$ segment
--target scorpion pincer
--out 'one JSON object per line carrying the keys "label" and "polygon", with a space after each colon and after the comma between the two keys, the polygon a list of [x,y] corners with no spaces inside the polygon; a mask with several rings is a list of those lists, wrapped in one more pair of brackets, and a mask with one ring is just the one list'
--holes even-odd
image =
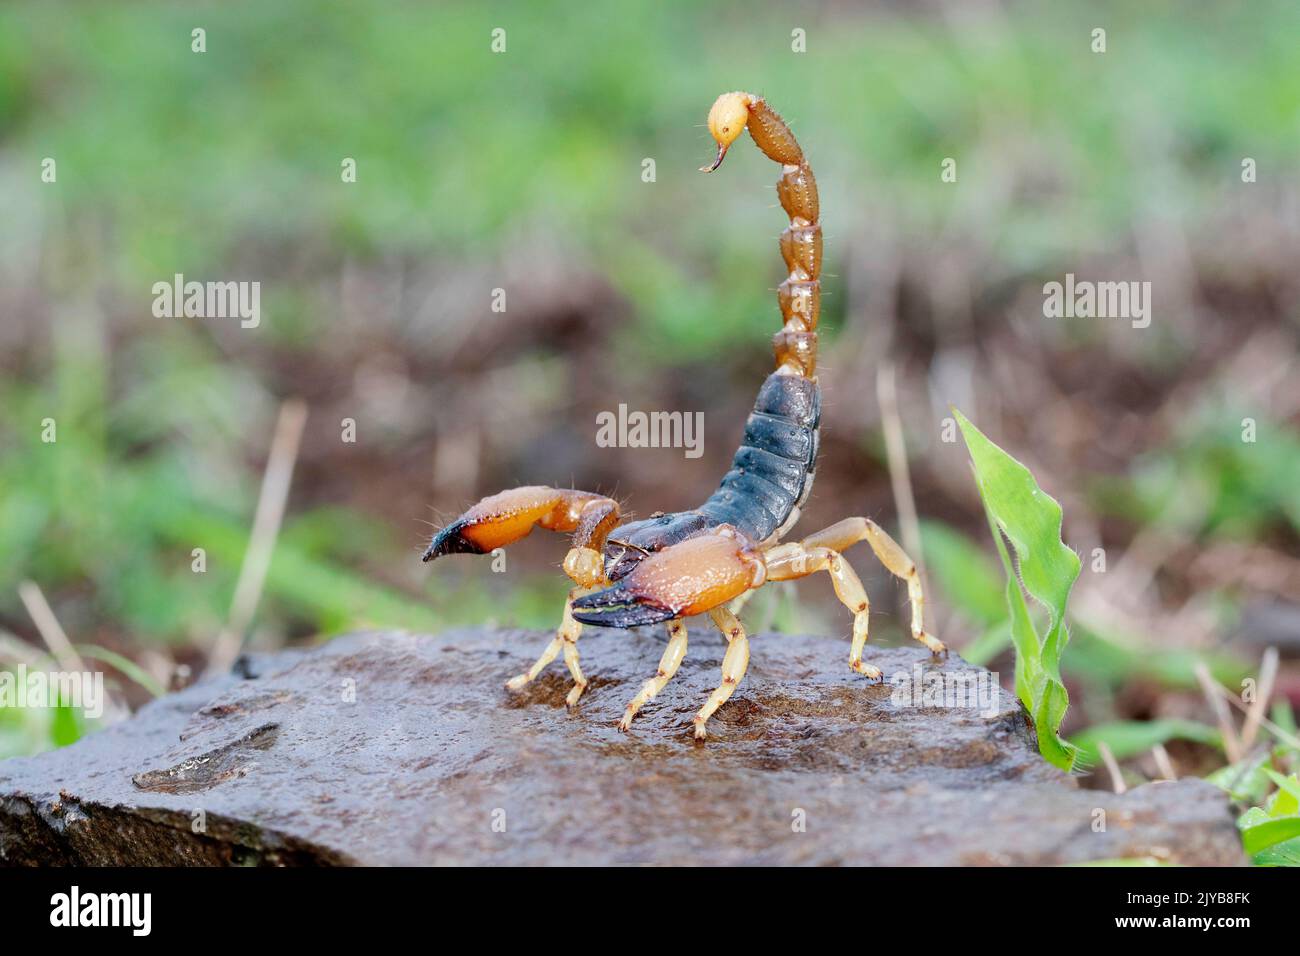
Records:
{"label": "scorpion pincer", "polygon": [[681,619],[706,612],[728,641],[720,682],[693,720],[695,738],[705,739],[707,721],[730,696],[745,673],[749,657],[747,635],[728,603],[770,581],[791,580],[826,571],[840,600],[853,615],[849,668],[875,682],[883,678],[880,669],[861,660],[868,633],[869,597],[842,552],[864,540],[887,569],[908,584],[912,635],[937,657],[947,653],[944,644],[924,630],[924,599],[917,567],[894,540],[869,518],[850,517],[797,542],[784,543],[811,491],[817,460],[821,405],[816,366],[823,245],[815,178],[790,128],[764,99],[741,91],[720,95],[709,112],[708,127],[718,147],[716,160],[703,171],[715,171],[745,129],[761,152],[783,167],[776,194],[790,221],[779,240],[788,275],[777,290],[783,325],[774,338],[776,368],[761,385],[740,446],[717,490],[698,508],[623,524],[616,500],[593,493],[540,486],[520,487],[482,500],[435,535],[422,560],[453,553],[484,554],[526,536],[534,526],[573,535],[563,569],[573,582],[557,634],[533,666],[506,683],[513,692],[535,679],[561,652],[574,682],[566,703],[574,708],[588,683],[580,668],[577,643],[584,624],[628,627],[666,622],[669,640],[657,670],[628,704],[618,727],[626,732],[639,709],[660,692],[676,672],[687,651],[687,629]]}

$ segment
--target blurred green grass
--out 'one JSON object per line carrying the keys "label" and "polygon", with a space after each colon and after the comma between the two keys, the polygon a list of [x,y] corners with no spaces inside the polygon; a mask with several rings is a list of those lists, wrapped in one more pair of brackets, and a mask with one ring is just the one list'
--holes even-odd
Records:
{"label": "blurred green grass", "polygon": [[[1292,67],[1300,11],[1290,3],[1255,3],[1248,15],[1228,5],[1111,5],[1080,13],[1061,5],[1024,4],[991,24],[825,8],[792,8],[782,16],[738,16],[741,7],[546,4],[510,6],[280,2],[267,4],[10,7],[0,11],[0,117],[17,229],[31,206],[75,231],[84,219],[112,223],[105,269],[134,291],[171,272],[329,270],[345,256],[492,257],[521,222],[571,237],[639,308],[632,335],[708,357],[768,306],[767,291],[750,283],[720,295],[715,271],[767,274],[772,252],[748,240],[776,229],[756,195],[770,188],[771,171],[747,157],[727,169],[733,181],[709,193],[703,217],[726,228],[680,228],[681,210],[699,206],[698,166],[710,153],[702,121],[713,91],[748,86],[773,97],[828,163],[819,168],[831,236],[888,195],[917,233],[927,233],[963,207],[980,208],[980,189],[933,189],[942,158],[960,155],[960,183],[994,180],[998,163],[1041,164],[1049,201],[1012,206],[984,225],[1005,262],[1031,267],[1110,242],[1144,202],[1155,160],[1139,137],[1156,116],[1176,136],[1179,183],[1169,185],[1190,218],[1208,207],[1208,189],[1184,188],[1234,175],[1245,143],[1264,170],[1287,168],[1300,150],[1300,77]],[[45,155],[59,158],[60,186],[50,191],[27,175]],[[786,19],[808,29],[814,53],[791,55]],[[1095,21],[1109,25],[1109,52],[1091,54],[1086,37]],[[358,158],[355,188],[335,188],[342,156]],[[208,32],[208,53],[189,52],[189,30],[200,23]],[[642,188],[639,163],[646,155],[657,160],[658,183]],[[489,31],[507,28],[508,52],[489,52]],[[293,253],[271,265],[262,260],[266,249]]]}

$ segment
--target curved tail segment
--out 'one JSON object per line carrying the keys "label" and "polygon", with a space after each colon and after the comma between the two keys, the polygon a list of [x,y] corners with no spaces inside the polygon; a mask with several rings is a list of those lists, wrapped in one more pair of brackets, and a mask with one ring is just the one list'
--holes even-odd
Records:
{"label": "curved tail segment", "polygon": [[780,236],[780,251],[790,274],[777,290],[784,326],[773,339],[778,374],[815,378],[817,343],[816,329],[820,311],[820,274],[823,252],[816,181],[790,128],[763,98],[739,91],[720,95],[709,112],[708,127],[718,146],[716,161],[701,170],[710,173],[719,167],[734,140],[747,128],[756,145],[768,158],[783,165],[783,173],[777,184],[778,197],[791,222]]}

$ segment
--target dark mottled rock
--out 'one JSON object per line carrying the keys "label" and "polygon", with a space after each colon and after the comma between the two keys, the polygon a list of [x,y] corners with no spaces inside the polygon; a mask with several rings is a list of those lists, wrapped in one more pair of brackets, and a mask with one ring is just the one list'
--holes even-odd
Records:
{"label": "dark mottled rock", "polygon": [[[569,679],[560,661],[521,696],[507,695],[502,683],[534,658],[550,635],[525,632],[352,635],[309,651],[248,657],[229,676],[159,699],[126,721],[60,751],[0,763],[0,863],[181,864],[541,864],[568,863],[974,864],[1055,863],[1128,856],[1152,856],[1188,864],[1236,864],[1244,861],[1226,799],[1216,788],[1197,780],[1143,786],[1123,796],[1079,789],[1038,757],[1031,730],[1018,704],[1002,690],[986,713],[893,700],[902,677],[935,668],[922,648],[871,648],[870,657],[896,686],[871,686],[847,668],[847,640],[760,634],[745,681],[710,723],[711,739],[701,746],[691,739],[690,719],[718,679],[722,640],[697,624],[683,669],[624,736],[614,727],[628,699],[655,669],[663,644],[656,634],[589,631],[580,644],[591,685],[575,714],[562,707]],[[941,671],[979,673],[954,656]],[[1105,809],[1105,832],[1093,831],[1098,809]]]}

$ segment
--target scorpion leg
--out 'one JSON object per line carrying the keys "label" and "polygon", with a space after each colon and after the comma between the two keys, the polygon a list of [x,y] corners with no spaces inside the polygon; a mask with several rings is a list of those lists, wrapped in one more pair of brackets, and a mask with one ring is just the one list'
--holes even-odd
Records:
{"label": "scorpion leg", "polygon": [[572,603],[574,599],[589,592],[588,588],[576,587],[570,590],[565,606],[562,622],[554,637],[538,659],[529,670],[510,679],[506,685],[508,690],[517,691],[536,678],[563,650],[566,662],[575,680],[575,685],[566,699],[566,704],[571,707],[575,705],[587,683],[578,666],[576,642],[581,633],[582,625],[572,618]]}
{"label": "scorpion leg", "polygon": [[942,642],[924,630],[924,596],[920,577],[915,563],[894,540],[875,521],[860,517],[851,517],[805,539],[801,544],[804,548],[827,547],[840,552],[853,544],[865,540],[870,546],[876,556],[889,572],[907,583],[911,610],[911,636],[928,648],[934,657],[947,656],[947,648]]}
{"label": "scorpion leg", "polygon": [[583,626],[572,618],[572,603],[574,598],[590,592],[583,588],[576,588],[571,591],[566,603],[563,620],[558,635],[563,641],[563,652],[565,663],[575,683],[566,698],[566,707],[573,709],[589,683],[580,669],[577,642]]}
{"label": "scorpion leg", "polygon": [[680,620],[670,620],[667,627],[670,640],[659,662],[656,676],[647,680],[637,694],[628,704],[624,715],[619,722],[618,729],[625,732],[629,730],[633,718],[644,704],[655,697],[676,673],[687,651],[688,636],[686,624]]}
{"label": "scorpion leg", "polygon": [[831,576],[837,598],[854,614],[850,662],[851,669],[873,681],[880,681],[884,676],[879,668],[862,661],[862,655],[868,636],[869,613],[870,607],[868,596],[857,574],[839,552],[828,547],[808,547],[804,544],[786,544],[773,549],[768,553],[769,580],[788,580],[805,577],[824,570]]}
{"label": "scorpion leg", "polygon": [[[594,541],[581,530],[575,536],[575,542],[583,541],[587,544],[576,544],[567,554],[563,564],[564,570],[578,586],[571,590],[566,601],[562,623],[556,637],[563,640],[564,660],[575,683],[566,698],[566,706],[572,710],[589,684],[581,671],[577,643],[582,631],[582,623],[574,618],[574,601],[598,590],[608,583],[603,570],[603,558],[600,550],[604,545],[604,538],[607,530],[599,535],[599,548],[588,546]],[[613,515],[617,516],[617,507],[615,503]]]}
{"label": "scorpion leg", "polygon": [[536,678],[555,658],[562,649],[565,663],[575,682],[566,699],[566,706],[571,709],[575,707],[589,683],[583,674],[580,666],[577,642],[582,632],[582,624],[573,617],[574,601],[592,593],[607,583],[603,573],[603,562],[599,551],[585,546],[575,546],[567,553],[563,566],[565,571],[577,585],[569,591],[565,604],[562,621],[556,635],[530,670],[515,676],[506,683],[507,690],[517,691]]}
{"label": "scorpion leg", "polygon": [[581,672],[577,644],[583,626],[573,616],[573,602],[608,583],[603,572],[602,552],[608,535],[619,521],[619,506],[614,500],[588,492],[529,486],[506,491],[479,502],[459,518],[437,533],[424,555],[425,562],[449,553],[485,553],[527,536],[535,526],[573,534],[573,546],[564,559],[563,568],[577,586],[569,592],[561,624],[556,635],[530,670],[513,677],[505,686],[515,692],[536,678],[561,652],[575,683],[565,702],[574,708],[589,682]]}
{"label": "scorpion leg", "polygon": [[710,618],[730,643],[722,661],[722,680],[693,720],[695,740],[703,740],[707,737],[706,726],[707,721],[723,703],[727,701],[746,672],[749,656],[749,648],[747,636],[738,618],[724,607],[719,606],[709,612]]}

